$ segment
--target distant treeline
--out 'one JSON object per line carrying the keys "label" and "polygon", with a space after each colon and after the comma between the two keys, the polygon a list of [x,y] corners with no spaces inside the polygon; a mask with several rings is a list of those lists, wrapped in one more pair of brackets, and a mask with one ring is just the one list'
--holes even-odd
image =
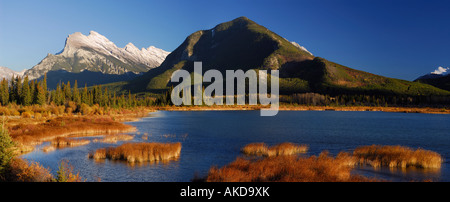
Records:
{"label": "distant treeline", "polygon": [[280,102],[284,103],[304,105],[321,106],[327,106],[331,105],[338,106],[382,106],[380,107],[389,106],[395,106],[404,107],[411,106],[442,107],[446,107],[450,106],[450,96],[433,96],[435,95],[424,96],[393,95],[346,95],[347,94],[333,96],[317,94],[318,93],[303,93],[301,94],[295,94],[287,96],[283,96],[280,98]]}
{"label": "distant treeline", "polygon": [[[103,107],[124,108],[140,106],[161,106],[172,105],[170,97],[171,87],[165,92],[152,97],[145,94],[138,96],[130,92],[119,95],[104,88],[100,85],[89,87],[79,88],[76,79],[72,87],[70,82],[66,83],[62,82],[57,85],[55,90],[48,91],[47,86],[47,80],[46,76],[40,81],[35,80],[29,81],[28,77],[22,78],[18,76],[13,77],[9,80],[3,79],[0,83],[0,104],[4,106],[12,103],[25,106],[34,105],[44,105],[46,104],[80,106],[84,104],[91,106],[96,105]],[[403,95],[381,95],[349,94],[333,95],[333,96],[315,93],[300,93],[289,95],[282,95],[280,98],[280,103],[319,106],[395,106],[404,107],[413,106],[436,107],[450,107],[450,96],[424,95],[419,96]],[[248,96],[246,99],[248,104]]]}
{"label": "distant treeline", "polygon": [[109,107],[120,108],[155,105],[155,99],[148,96],[142,96],[138,98],[136,95],[131,93],[118,95],[114,92],[110,92],[107,88],[102,88],[100,85],[91,87],[78,88],[77,80],[71,87],[70,81],[66,83],[62,82],[58,84],[55,90],[49,91],[47,88],[47,80],[46,75],[42,80],[38,81],[35,80],[29,81],[28,77],[22,78],[18,76],[9,80],[3,79],[0,83],[0,101],[1,105],[16,104],[25,106],[50,104],[61,105],[74,104],[78,106],[85,104],[92,106],[93,105],[98,105],[102,107]]}

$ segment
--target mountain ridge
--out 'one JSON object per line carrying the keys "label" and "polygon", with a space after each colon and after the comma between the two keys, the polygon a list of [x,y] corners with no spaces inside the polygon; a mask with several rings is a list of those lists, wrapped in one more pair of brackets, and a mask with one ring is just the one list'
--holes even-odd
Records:
{"label": "mountain ridge", "polygon": [[436,70],[428,74],[419,77],[415,80],[413,81],[417,82],[431,85],[435,87],[449,91],[450,91],[450,69],[449,67],[445,68],[440,66]]}
{"label": "mountain ridge", "polygon": [[87,36],[79,32],[71,33],[66,39],[64,49],[55,54],[49,54],[35,66],[25,72],[25,75],[32,79],[36,79],[42,77],[46,72],[57,70],[63,70],[74,73],[79,73],[85,70],[107,74],[123,74],[129,72],[137,74],[148,71],[150,69],[159,66],[169,53],[161,49],[151,46],[140,50],[130,42],[124,48],[120,48],[104,36],[95,31],[91,31]]}
{"label": "mountain ridge", "polygon": [[25,70],[18,72],[13,70],[6,67],[0,66],[0,79],[6,78],[8,80],[12,78],[12,76],[23,76],[23,74],[24,74],[26,70]]}
{"label": "mountain ridge", "polygon": [[325,94],[365,94],[410,95],[416,96],[425,95],[450,95],[448,91],[442,90],[429,85],[381,76],[347,67],[313,55],[309,52],[268,29],[245,17],[240,17],[228,22],[222,23],[209,30],[200,30],[189,35],[182,44],[173,51],[159,67],[152,69],[143,75],[122,85],[122,89],[130,90],[134,92],[158,92],[175,85],[169,81],[173,72],[180,69],[184,69],[193,72],[193,61],[203,61],[203,70],[216,69],[220,71],[241,69],[245,71],[250,69],[265,70],[276,69],[280,71],[280,93],[287,94],[314,92]]}

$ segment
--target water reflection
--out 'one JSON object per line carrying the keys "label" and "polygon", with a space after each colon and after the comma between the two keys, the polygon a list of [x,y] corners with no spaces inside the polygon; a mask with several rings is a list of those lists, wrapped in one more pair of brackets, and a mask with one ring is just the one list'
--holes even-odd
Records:
{"label": "water reflection", "polygon": [[355,174],[359,174],[371,177],[384,179],[390,181],[439,181],[442,177],[442,168],[422,168],[410,167],[402,168],[390,167],[392,168],[386,167],[361,166],[356,168]]}
{"label": "water reflection", "polygon": [[[126,165],[130,167],[131,168],[140,167],[159,166],[164,166],[168,167],[169,165],[170,164],[178,162],[180,159],[180,157],[176,157],[169,160],[153,161],[134,162],[130,162],[122,160],[118,160],[102,159],[95,159],[91,158],[91,160],[95,162],[97,164],[104,164],[108,161],[111,165],[117,164]],[[178,164],[173,164],[176,165]]]}

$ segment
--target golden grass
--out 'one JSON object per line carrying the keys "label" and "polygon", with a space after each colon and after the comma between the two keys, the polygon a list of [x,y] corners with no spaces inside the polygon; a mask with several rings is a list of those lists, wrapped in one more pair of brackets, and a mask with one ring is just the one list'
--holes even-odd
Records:
{"label": "golden grass", "polygon": [[85,136],[95,134],[109,134],[135,131],[135,127],[114,121],[109,117],[97,117],[94,116],[90,117],[59,117],[47,120],[46,122],[34,124],[33,123],[27,124],[20,123],[20,124],[9,127],[9,131],[12,138],[22,146],[36,145],[40,144],[44,141],[50,141],[58,137],[65,137],[75,135],[80,136],[84,135]]}
{"label": "golden grass", "polygon": [[116,147],[104,148],[96,150],[94,153],[89,154],[89,158],[98,159],[123,160],[130,162],[128,163],[140,162],[144,162],[167,161],[176,159],[179,157],[181,150],[181,143],[127,143]]}
{"label": "golden grass", "polygon": [[308,146],[304,145],[299,145],[292,143],[285,142],[287,143],[283,143],[270,147],[266,147],[268,146],[264,143],[251,143],[245,146],[241,149],[241,152],[247,155],[265,156],[269,156],[269,157],[273,156],[290,155],[298,154],[307,152],[308,148]]}
{"label": "golden grass", "polygon": [[81,113],[72,111],[70,106],[58,106],[52,105],[38,106],[40,105],[24,106],[12,104],[6,106],[0,106],[0,115],[6,116],[6,125],[13,139],[17,144],[17,153],[25,153],[34,150],[34,146],[41,144],[45,141],[50,141],[57,137],[78,136],[88,136],[98,134],[110,134],[135,131],[134,127],[119,122],[127,121],[135,121],[142,117],[144,117],[155,109],[151,107],[138,107],[131,109],[126,109],[104,108],[97,105],[91,106],[89,108],[91,112],[84,115]]}
{"label": "golden grass", "polygon": [[58,137],[51,141],[51,144],[58,148],[67,147],[72,147],[85,145],[90,143],[90,140],[84,139],[71,139],[62,137]]}
{"label": "golden grass", "polygon": [[0,115],[8,116],[11,117],[32,118],[38,119],[42,117],[46,117],[63,116],[80,114],[84,115],[95,116],[101,115],[116,116],[121,120],[133,120],[133,118],[146,116],[150,112],[155,110],[151,107],[137,107],[130,109],[105,107],[101,107],[97,105],[90,106],[85,104],[78,106],[73,102],[69,102],[66,106],[57,106],[53,104],[47,105],[37,105],[25,106],[14,104],[10,104],[6,106],[0,106]]}
{"label": "golden grass", "polygon": [[367,178],[357,175],[351,174],[352,166],[355,162],[353,157],[349,154],[345,153],[341,153],[335,158],[329,156],[326,151],[318,156],[304,157],[299,157],[291,155],[286,156],[282,155],[257,159],[250,159],[238,158],[233,162],[221,168],[213,167],[209,170],[208,176],[206,178],[206,182],[353,182],[374,181],[376,180]]}
{"label": "golden grass", "polygon": [[395,167],[404,168],[408,167],[429,168],[440,168],[442,163],[443,159],[440,154],[432,151],[421,149],[417,149],[415,150],[408,147],[400,146],[389,146],[373,145],[371,146],[363,146],[359,147],[354,150],[353,155],[358,159],[359,163],[363,164],[367,164],[376,167],[384,166],[391,167]]}
{"label": "golden grass", "polygon": [[266,144],[264,143],[252,143],[248,144],[241,149],[241,152],[247,155],[261,156],[268,153],[268,148]]}
{"label": "golden grass", "polygon": [[93,142],[111,143],[117,143],[119,141],[128,141],[134,139],[134,136],[125,134],[112,134],[114,135],[109,135],[102,137],[104,138],[98,139],[94,139]]}
{"label": "golden grass", "polygon": [[48,146],[46,146],[42,148],[42,151],[47,152],[51,152],[56,150],[56,148],[54,146],[50,145]]}

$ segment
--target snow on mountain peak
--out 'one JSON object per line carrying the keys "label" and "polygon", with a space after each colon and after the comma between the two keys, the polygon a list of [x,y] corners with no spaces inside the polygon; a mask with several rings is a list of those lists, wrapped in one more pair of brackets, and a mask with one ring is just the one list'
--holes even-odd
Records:
{"label": "snow on mountain peak", "polygon": [[93,35],[102,36],[102,35],[95,31],[91,30],[89,33],[89,35]]}
{"label": "snow on mountain peak", "polygon": [[112,56],[122,61],[123,62],[132,61],[136,63],[141,63],[149,67],[149,69],[158,66],[165,58],[168,54],[170,53],[154,47],[150,50],[151,49],[145,49],[139,50],[134,44],[130,42],[123,48],[119,48],[112,42],[104,36],[95,31],[90,31],[88,37],[79,32],[74,33],[68,36],[64,50],[59,53],[61,55],[67,57],[71,57],[81,49],[87,48],[101,54],[108,56]]}
{"label": "snow on mountain peak", "polygon": [[130,43],[127,44],[124,48],[125,50],[130,51],[140,51],[134,44],[130,42]]}
{"label": "snow on mountain peak", "polygon": [[[24,74],[31,76],[29,78],[38,78],[49,71],[63,69],[70,72],[79,72],[87,69],[91,71],[99,71],[110,74],[122,74],[129,71],[136,73],[148,71],[152,68],[159,66],[170,52],[165,51],[157,48],[151,48],[139,50],[134,44],[129,43],[123,48],[118,47],[106,37],[95,31],[90,31],[87,36],[79,32],[72,33],[66,39],[65,45],[63,50],[55,55],[49,55],[38,64]],[[72,61],[77,60],[77,64],[73,64],[66,61]]]}
{"label": "snow on mountain peak", "polygon": [[4,67],[0,66],[0,79],[7,78],[5,79],[9,79],[13,77],[11,76],[20,76],[22,77],[24,73],[27,70],[25,70],[18,72],[17,72],[6,67]]}
{"label": "snow on mountain peak", "polygon": [[430,73],[432,74],[445,75],[450,74],[450,67],[445,68],[441,66],[439,66],[438,69],[437,69],[433,72]]}

